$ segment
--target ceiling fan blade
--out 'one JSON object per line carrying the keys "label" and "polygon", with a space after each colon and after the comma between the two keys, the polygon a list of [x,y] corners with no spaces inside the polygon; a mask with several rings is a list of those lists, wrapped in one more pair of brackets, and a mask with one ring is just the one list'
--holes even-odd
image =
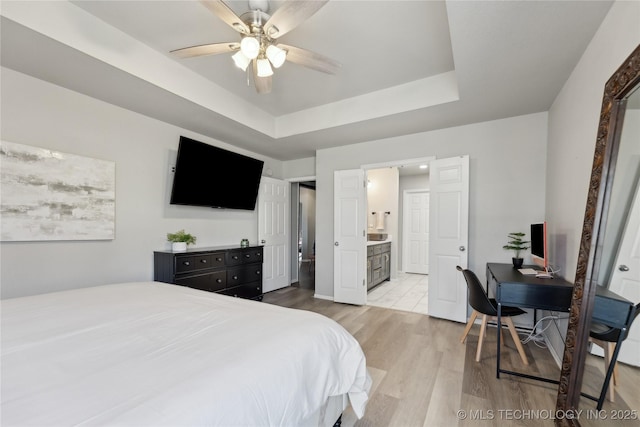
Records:
{"label": "ceiling fan blade", "polygon": [[256,90],[259,94],[266,94],[271,93],[272,87],[272,76],[264,77],[259,77],[257,74],[257,61],[253,59],[253,71],[254,83]]}
{"label": "ceiling fan blade", "polygon": [[236,42],[229,42],[225,43],[221,43],[198,45],[174,50],[170,52],[180,58],[188,58],[207,55],[212,55],[231,52],[238,50],[240,48],[240,44]]}
{"label": "ceiling fan blade", "polygon": [[310,17],[326,4],[330,0],[287,0],[281,7],[276,10],[264,26],[265,34],[273,39],[280,37],[293,29]]}
{"label": "ceiling fan blade", "polygon": [[287,52],[286,60],[312,69],[329,74],[336,74],[341,67],[340,63],[320,54],[305,49],[283,44],[276,45]]}
{"label": "ceiling fan blade", "polygon": [[237,31],[243,34],[250,34],[250,29],[235,13],[234,11],[221,0],[200,0],[201,3],[228,25]]}

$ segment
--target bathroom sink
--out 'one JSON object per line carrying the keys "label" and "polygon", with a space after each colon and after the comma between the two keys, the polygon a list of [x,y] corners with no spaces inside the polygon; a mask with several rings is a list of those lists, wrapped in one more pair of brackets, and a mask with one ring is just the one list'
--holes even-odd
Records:
{"label": "bathroom sink", "polygon": [[368,241],[382,241],[386,240],[388,235],[385,233],[368,233],[367,238]]}

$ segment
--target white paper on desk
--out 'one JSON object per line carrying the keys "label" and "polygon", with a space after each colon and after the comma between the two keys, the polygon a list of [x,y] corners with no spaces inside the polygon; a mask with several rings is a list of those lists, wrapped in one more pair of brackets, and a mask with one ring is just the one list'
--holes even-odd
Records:
{"label": "white paper on desk", "polygon": [[540,272],[536,270],[531,268],[523,268],[518,270],[521,274],[526,275],[536,275]]}

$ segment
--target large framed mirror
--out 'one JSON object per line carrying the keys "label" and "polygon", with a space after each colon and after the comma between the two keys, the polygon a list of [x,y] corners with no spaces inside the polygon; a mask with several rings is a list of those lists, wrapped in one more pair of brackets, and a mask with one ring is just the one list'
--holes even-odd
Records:
{"label": "large framed mirror", "polygon": [[[630,212],[637,190],[640,171],[640,139],[636,136],[626,136],[625,129],[639,128],[640,114],[631,114],[632,110],[640,110],[640,46],[638,46],[606,83],[601,111],[580,245],[573,292],[557,397],[556,409],[567,414],[578,409],[582,385],[590,326],[597,285],[609,285],[618,267],[615,263],[625,227],[631,217]],[[556,425],[579,426],[579,419],[570,417],[556,418]]]}

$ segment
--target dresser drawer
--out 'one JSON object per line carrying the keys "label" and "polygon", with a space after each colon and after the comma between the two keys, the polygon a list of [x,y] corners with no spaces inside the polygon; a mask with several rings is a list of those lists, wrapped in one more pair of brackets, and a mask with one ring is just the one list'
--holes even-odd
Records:
{"label": "dresser drawer", "polygon": [[262,272],[262,264],[255,264],[255,265],[239,267],[227,270],[227,286],[231,287],[245,283],[254,281],[261,280]]}
{"label": "dresser drawer", "polygon": [[225,267],[225,259],[224,252],[220,252],[218,253],[199,254],[189,255],[182,255],[176,256],[175,260],[176,264],[175,268],[177,274],[212,268]]}
{"label": "dresser drawer", "polygon": [[262,293],[262,287],[261,282],[253,282],[225,289],[217,293],[221,294],[235,297],[253,299],[259,297]]}
{"label": "dresser drawer", "polygon": [[176,278],[175,282],[176,284],[193,288],[206,291],[217,291],[225,288],[227,283],[226,278],[226,271],[218,271],[215,272],[193,275],[186,277]]}
{"label": "dresser drawer", "polygon": [[249,263],[262,263],[263,256],[262,255],[262,248],[250,248],[252,249],[229,251],[227,254],[226,266],[231,266]]}

